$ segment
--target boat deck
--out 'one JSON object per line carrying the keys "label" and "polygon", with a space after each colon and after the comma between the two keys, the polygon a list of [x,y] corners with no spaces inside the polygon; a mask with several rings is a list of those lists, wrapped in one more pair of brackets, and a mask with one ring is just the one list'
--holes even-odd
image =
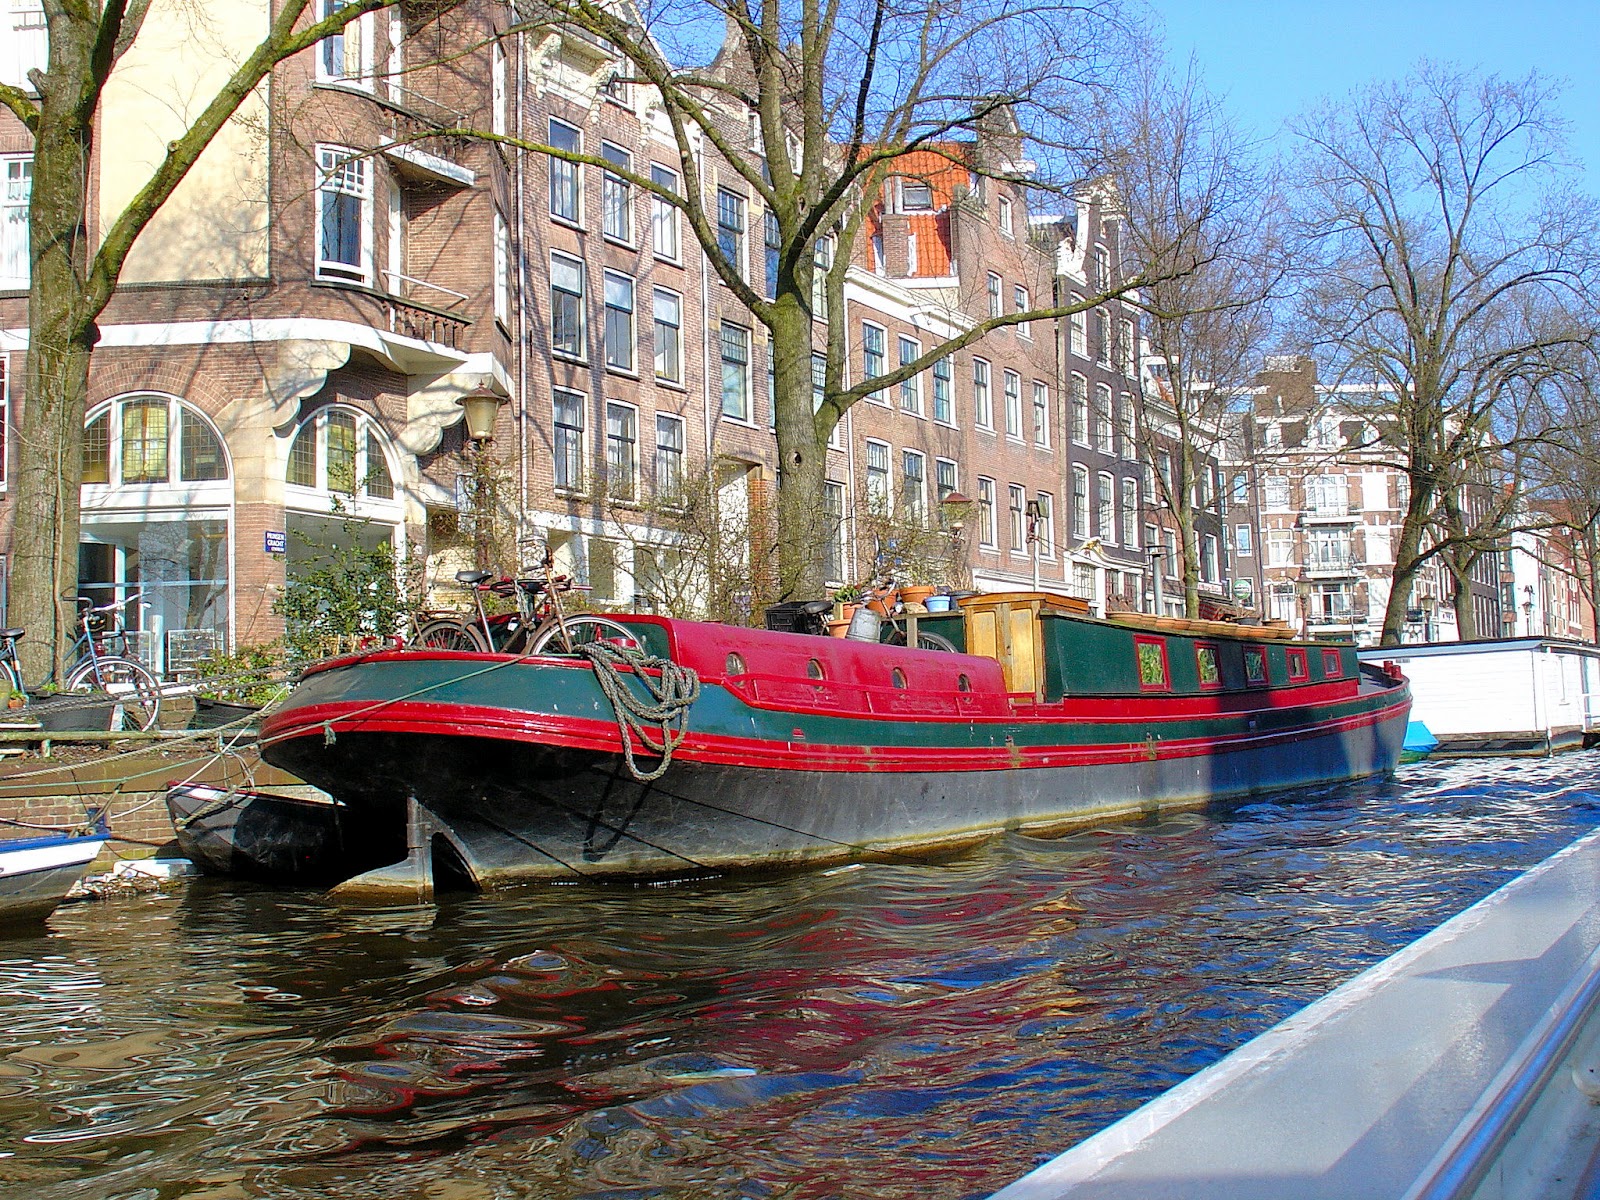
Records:
{"label": "boat deck", "polygon": [[1600,1016],[1600,832],[1565,849],[1419,940],[1146,1105],[999,1192],[993,1200],[1223,1200],[1488,1197],[1568,1197],[1593,1184],[1591,1163],[1600,1138]]}

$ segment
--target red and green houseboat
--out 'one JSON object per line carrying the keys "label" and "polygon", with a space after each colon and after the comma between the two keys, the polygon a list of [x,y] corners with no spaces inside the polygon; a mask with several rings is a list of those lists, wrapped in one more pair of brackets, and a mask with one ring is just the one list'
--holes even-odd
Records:
{"label": "red and green houseboat", "polygon": [[[617,617],[653,664],[612,669],[580,654],[527,656],[403,649],[335,659],[310,670],[261,730],[262,756],[330,794],[333,804],[274,807],[270,797],[173,797],[174,812],[201,862],[247,872],[270,860],[290,867],[256,874],[429,887],[436,873],[480,888],[528,878],[663,877],[935,852],[1011,830],[1048,835],[1091,820],[1387,772],[1398,762],[1411,700],[1403,678],[1359,665],[1354,647],[1298,642],[1279,629],[1140,617],[1089,618],[1078,601],[1035,592],[968,597],[955,613],[916,620],[958,647],[955,653],[637,615]],[[640,707],[654,702],[640,675],[659,686],[663,672],[694,683],[667,769],[620,722],[606,685],[625,688]]]}

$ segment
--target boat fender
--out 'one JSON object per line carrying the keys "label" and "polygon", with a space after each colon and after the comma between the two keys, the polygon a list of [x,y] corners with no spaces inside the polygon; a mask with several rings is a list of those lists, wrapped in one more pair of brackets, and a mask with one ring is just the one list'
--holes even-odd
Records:
{"label": "boat fender", "polygon": [[323,742],[324,746],[332,746],[338,741],[331,721],[323,723]]}

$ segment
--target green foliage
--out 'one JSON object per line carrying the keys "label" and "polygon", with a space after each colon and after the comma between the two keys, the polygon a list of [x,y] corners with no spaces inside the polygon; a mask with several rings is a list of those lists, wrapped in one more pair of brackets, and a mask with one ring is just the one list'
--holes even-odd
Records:
{"label": "green foliage", "polygon": [[274,611],[285,619],[285,641],[289,660],[302,661],[349,649],[364,639],[390,637],[401,630],[411,608],[407,587],[402,587],[402,564],[394,548],[386,541],[371,547],[362,544],[362,522],[346,518],[337,541],[322,544],[296,530],[297,541],[309,552],[287,579],[284,592],[274,605]]}
{"label": "green foliage", "polygon": [[231,654],[215,654],[199,662],[196,667],[200,683],[198,695],[227,703],[263,706],[279,698],[285,687],[285,655],[282,643],[273,643],[241,647]]}

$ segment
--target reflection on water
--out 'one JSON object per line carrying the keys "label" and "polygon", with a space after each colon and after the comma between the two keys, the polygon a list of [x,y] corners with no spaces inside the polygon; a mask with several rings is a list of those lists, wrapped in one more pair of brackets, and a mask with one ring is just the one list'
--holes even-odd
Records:
{"label": "reflection on water", "polygon": [[164,1200],[171,1197],[665,1198],[980,1197],[1224,1053],[1591,828],[1600,809],[1594,754],[1547,762],[1424,764],[1382,781],[1088,832],[1054,841],[1007,837],[951,864],[864,866],[770,880],[639,889],[546,887],[465,899],[434,909],[349,909],[307,895],[201,881],[173,898],[74,906],[57,912],[44,936],[0,941],[0,1194]]}

